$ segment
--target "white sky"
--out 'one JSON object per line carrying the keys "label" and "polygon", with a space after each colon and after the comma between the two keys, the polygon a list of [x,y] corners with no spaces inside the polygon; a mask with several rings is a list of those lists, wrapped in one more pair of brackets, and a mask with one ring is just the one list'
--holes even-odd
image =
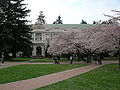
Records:
{"label": "white sky", "polygon": [[83,20],[82,19],[88,22],[89,23],[93,23],[93,21],[104,20],[109,19],[102,14],[112,14],[110,10],[114,10],[115,9],[120,10],[120,0],[25,0],[25,3],[29,5],[26,7],[31,10],[30,17],[28,19],[32,21],[32,25],[33,24],[37,21],[36,20],[38,17],[40,11],[44,11],[43,12],[46,17],[47,24],[51,24],[56,20],[59,15],[61,16],[61,20],[62,19],[64,24],[81,24],[79,23]]}

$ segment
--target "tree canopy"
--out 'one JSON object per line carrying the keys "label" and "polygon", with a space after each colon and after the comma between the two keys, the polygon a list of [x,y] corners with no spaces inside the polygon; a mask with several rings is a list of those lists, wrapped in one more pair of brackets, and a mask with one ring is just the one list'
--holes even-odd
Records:
{"label": "tree canopy", "polygon": [[83,20],[82,20],[80,24],[87,24],[87,22]]}
{"label": "tree canopy", "polygon": [[39,14],[37,21],[38,19],[37,23],[40,24],[46,24],[45,15],[44,16],[43,11],[40,11],[40,16]]}
{"label": "tree canopy", "polygon": [[23,1],[25,0],[4,0],[7,2],[2,3],[0,6],[0,41],[1,45],[0,46],[1,50],[0,52],[4,52],[4,56],[7,56],[9,52],[10,53],[15,53],[19,51],[26,52],[26,53],[30,53],[32,49],[31,46],[32,44],[30,40],[31,38],[31,32],[30,25],[27,25],[28,20],[27,22],[26,17],[29,15],[27,14],[31,11],[28,9],[27,10],[26,4],[23,4]]}
{"label": "tree canopy", "polygon": [[63,20],[62,22],[61,17],[59,14],[58,19],[55,19],[57,20],[52,23],[54,24],[63,24]]}

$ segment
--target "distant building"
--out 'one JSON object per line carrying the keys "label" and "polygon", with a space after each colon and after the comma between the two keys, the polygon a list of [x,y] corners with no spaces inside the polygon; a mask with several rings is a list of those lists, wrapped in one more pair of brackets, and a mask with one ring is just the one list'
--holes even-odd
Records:
{"label": "distant building", "polygon": [[53,37],[54,36],[61,32],[64,32],[71,29],[74,30],[80,30],[85,28],[91,25],[87,24],[43,24],[37,23],[33,25],[32,28],[33,28],[32,35],[32,39],[33,47],[32,56],[45,56],[45,52],[48,44],[49,44]]}

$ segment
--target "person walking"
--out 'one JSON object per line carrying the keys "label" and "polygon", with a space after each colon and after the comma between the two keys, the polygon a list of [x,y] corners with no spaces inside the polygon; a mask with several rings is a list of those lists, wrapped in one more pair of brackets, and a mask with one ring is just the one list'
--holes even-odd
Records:
{"label": "person walking", "polygon": [[2,54],[1,58],[2,57],[1,63],[4,64],[4,55]]}
{"label": "person walking", "polygon": [[100,55],[98,57],[98,65],[102,65],[102,61],[100,61],[104,58]]}
{"label": "person walking", "polygon": [[73,56],[70,56],[70,64],[72,64],[73,60]]}
{"label": "person walking", "polygon": [[53,59],[55,64],[60,64],[57,58],[54,56]]}
{"label": "person walking", "polygon": [[93,54],[93,57],[92,55],[95,65],[97,65],[97,55],[95,54]]}

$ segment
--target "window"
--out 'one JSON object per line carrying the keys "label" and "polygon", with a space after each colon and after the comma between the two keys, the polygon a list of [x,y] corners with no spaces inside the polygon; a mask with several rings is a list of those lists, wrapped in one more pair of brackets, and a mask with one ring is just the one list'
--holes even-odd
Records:
{"label": "window", "polygon": [[42,33],[36,33],[36,36],[42,36]]}
{"label": "window", "polygon": [[78,27],[72,27],[72,29],[78,29]]}
{"label": "window", "polygon": [[37,29],[45,29],[45,27],[41,26],[37,26]]}
{"label": "window", "polygon": [[54,27],[54,29],[60,29],[60,27]]}
{"label": "window", "polygon": [[35,40],[42,40],[42,33],[36,33],[35,38]]}

